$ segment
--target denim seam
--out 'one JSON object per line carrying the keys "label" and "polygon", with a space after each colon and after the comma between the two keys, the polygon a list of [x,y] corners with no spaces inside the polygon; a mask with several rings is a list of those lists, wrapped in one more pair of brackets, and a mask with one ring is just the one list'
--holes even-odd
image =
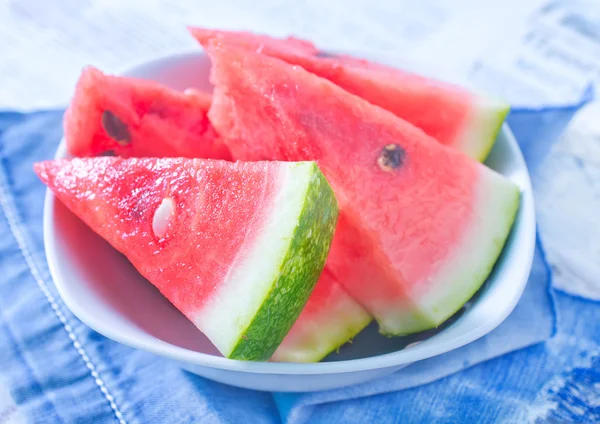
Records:
{"label": "denim seam", "polygon": [[11,342],[15,345],[15,349],[18,349],[19,354],[23,357],[23,362],[27,372],[31,378],[35,383],[36,387],[44,394],[46,399],[51,406],[55,416],[61,423],[65,422],[63,418],[59,414],[57,407],[53,400],[44,393],[39,380],[39,379],[35,374],[34,370],[24,354],[23,349],[19,345],[16,339],[16,337],[8,321],[5,321],[3,325],[4,325],[7,336],[10,338],[9,343]]}
{"label": "denim seam", "polygon": [[96,367],[90,359],[66,318],[59,305],[50,291],[46,282],[42,277],[23,235],[17,214],[8,200],[8,191],[4,179],[0,177],[0,205],[2,208],[10,229],[31,274],[39,288],[46,298],[57,318],[61,323],[78,354],[84,362],[96,384],[108,402],[117,419],[120,424],[127,424],[114,398],[111,394],[97,371]]}

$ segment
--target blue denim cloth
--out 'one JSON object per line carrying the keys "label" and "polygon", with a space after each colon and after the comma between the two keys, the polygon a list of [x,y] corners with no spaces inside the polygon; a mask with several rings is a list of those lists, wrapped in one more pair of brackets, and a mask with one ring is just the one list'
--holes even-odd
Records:
{"label": "blue denim cloth", "polygon": [[[33,422],[156,423],[322,423],[519,422],[535,422],[545,416],[554,422],[600,422],[600,400],[597,387],[600,383],[600,312],[597,304],[551,291],[551,276],[539,245],[533,270],[523,297],[510,317],[489,335],[456,351],[412,365],[390,376],[358,386],[325,392],[301,394],[270,394],[235,388],[200,378],[148,353],[131,349],[107,339],[85,326],[72,315],[61,300],[50,278],[43,250],[42,223],[44,188],[32,171],[32,162],[52,157],[60,139],[62,111],[48,111],[26,114],[0,112],[0,385],[7,389],[23,414]],[[522,124],[526,114],[531,130],[545,119],[544,110],[535,112],[515,110],[509,119]],[[533,131],[516,132],[523,144],[538,143],[540,139],[527,138]],[[572,116],[577,108],[565,108],[564,113]]]}

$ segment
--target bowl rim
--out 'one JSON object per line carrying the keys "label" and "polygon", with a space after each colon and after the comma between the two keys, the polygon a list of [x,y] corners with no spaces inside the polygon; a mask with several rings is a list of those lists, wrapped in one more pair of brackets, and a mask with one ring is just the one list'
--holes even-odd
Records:
{"label": "bowl rim", "polygon": [[[155,341],[136,340],[120,334],[118,330],[103,325],[102,320],[87,314],[84,306],[78,304],[65,288],[68,284],[61,279],[58,262],[61,256],[53,248],[53,240],[58,237],[53,223],[56,199],[50,190],[46,189],[44,204],[43,231],[45,251],[51,276],[59,293],[65,304],[78,319],[97,332],[119,343],[177,361],[211,368],[257,374],[317,375],[367,371],[401,366],[449,352],[481,338],[502,323],[514,309],[526,286],[534,256],[536,237],[536,222],[530,176],[521,151],[508,125],[504,122],[501,131],[515,160],[517,168],[524,174],[519,182],[521,193],[521,206],[516,218],[525,220],[524,226],[531,229],[518,241],[526,256],[526,264],[519,272],[519,284],[510,299],[505,302],[504,307],[493,311],[492,317],[472,330],[452,339],[439,341],[432,346],[419,343],[407,348],[384,354],[364,358],[327,362],[308,363],[266,362],[256,362],[235,360],[183,348],[161,340]],[[187,51],[164,54],[132,64],[116,74],[123,75],[134,73],[137,69],[166,61],[180,60],[190,56],[203,56],[202,50]],[[56,159],[66,157],[66,145],[63,137],[55,155]]]}

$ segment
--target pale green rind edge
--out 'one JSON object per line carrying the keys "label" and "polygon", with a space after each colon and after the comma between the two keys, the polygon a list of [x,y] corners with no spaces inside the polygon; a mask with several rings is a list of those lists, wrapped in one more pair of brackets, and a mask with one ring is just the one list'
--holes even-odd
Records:
{"label": "pale green rind edge", "polygon": [[323,269],[330,247],[337,221],[338,211],[337,200],[329,184],[315,163],[311,163],[310,182],[307,189],[303,206],[285,256],[282,262],[279,275],[273,282],[267,295],[250,323],[240,337],[239,341],[228,355],[229,359],[263,361],[270,358],[291,328],[303,309]]}
{"label": "pale green rind edge", "polygon": [[403,315],[405,315],[401,321],[402,329],[387,329],[388,325],[376,316],[375,319],[379,326],[379,333],[384,336],[389,337],[404,336],[424,331],[429,329],[436,328],[439,324],[432,319],[423,311],[415,307],[415,309],[406,309]]}
{"label": "pale green rind edge", "polygon": [[278,362],[300,362],[305,363],[318,362],[344,345],[349,342],[365,328],[369,325],[373,317],[352,299],[352,304],[347,305],[343,314],[338,309],[329,313],[325,313],[319,317],[319,321],[324,322],[324,327],[318,331],[318,339],[316,343],[312,342],[300,342],[291,344],[283,349],[283,344],[273,355],[272,360]]}
{"label": "pale green rind edge", "polygon": [[510,111],[510,105],[503,101],[486,96],[478,96],[475,102],[474,113],[470,124],[462,135],[462,142],[456,147],[460,150],[480,162],[484,162],[487,158],[493,147],[504,122]]}
{"label": "pale green rind edge", "polygon": [[437,327],[447,320],[461,308],[483,285],[492,272],[497,261],[501,254],[511,232],[520,204],[521,192],[517,185],[513,183],[511,196],[513,201],[506,203],[506,208],[505,213],[508,218],[504,222],[502,233],[502,237],[497,237],[493,242],[490,252],[490,259],[483,268],[480,273],[474,276],[460,276],[457,278],[471,278],[472,283],[464,286],[465,289],[451,298],[446,298],[435,305],[436,311],[432,311],[419,308],[411,311],[407,311],[401,330],[387,331],[386,326],[380,319],[375,318],[379,325],[379,332],[386,337],[402,336],[417,333]]}
{"label": "pale green rind edge", "polygon": [[492,246],[489,251],[490,259],[477,275],[472,276],[462,275],[465,280],[471,276],[473,283],[466,286],[464,291],[456,292],[456,295],[447,298],[442,302],[438,302],[433,313],[435,326],[439,325],[455,313],[480,289],[492,272],[495,265],[499,258],[510,235],[520,204],[521,193],[518,186],[514,184],[510,193],[511,201],[506,203],[504,212],[506,219],[499,225],[502,225],[502,234],[492,239]]}

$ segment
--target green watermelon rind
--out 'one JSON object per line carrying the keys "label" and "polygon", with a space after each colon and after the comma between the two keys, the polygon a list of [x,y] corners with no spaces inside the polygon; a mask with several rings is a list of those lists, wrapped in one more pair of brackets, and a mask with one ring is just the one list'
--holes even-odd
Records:
{"label": "green watermelon rind", "polygon": [[476,160],[480,162],[484,162],[490,153],[494,145],[498,135],[507,116],[510,111],[510,105],[503,101],[483,95],[476,97],[473,115],[470,121],[462,135],[458,144],[454,147]]}
{"label": "green watermelon rind", "polygon": [[[272,283],[270,289],[250,322],[227,357],[231,359],[242,360],[265,361],[271,357],[299,316],[322,272],[329,250],[337,222],[338,211],[337,200],[329,184],[315,162],[310,164],[310,183],[307,188],[302,209],[289,242],[289,246],[280,267],[278,275]],[[303,166],[299,171],[303,173],[307,172],[304,163],[294,164]]]}
{"label": "green watermelon rind", "polygon": [[281,344],[271,359],[272,361],[281,362],[310,363],[320,361],[350,341],[371,323],[373,317],[348,295],[346,299],[337,299],[335,309],[323,311],[314,322],[320,326],[311,335],[308,340],[302,337],[288,344]]}
{"label": "green watermelon rind", "polygon": [[356,316],[353,320],[349,320],[345,328],[341,329],[341,331],[332,336],[331,341],[328,346],[316,351],[314,356],[306,356],[306,362],[316,362],[320,361],[329,355],[335,352],[338,352],[341,347],[347,343],[351,343],[354,338],[371,323],[373,319],[372,316],[363,310],[364,315]]}
{"label": "green watermelon rind", "polygon": [[[465,260],[475,261],[479,263],[478,273],[472,273],[473,266],[465,266],[446,273],[452,276],[442,287],[447,287],[447,291],[433,289],[425,298],[415,299],[416,308],[409,311],[403,311],[404,316],[399,320],[399,315],[383,318],[375,317],[379,325],[379,332],[387,337],[412,334],[438,327],[460,309],[483,285],[487,280],[500,256],[509,237],[520,206],[521,192],[517,185],[493,171],[486,168],[485,177],[490,183],[484,187],[485,198],[480,201],[481,207],[490,214],[494,214],[498,219],[485,221],[492,224],[496,234],[491,237],[487,234],[475,241],[471,247],[472,249]],[[461,259],[454,258],[449,259],[450,264],[459,267],[461,263]],[[476,259],[477,254],[482,257]]]}

